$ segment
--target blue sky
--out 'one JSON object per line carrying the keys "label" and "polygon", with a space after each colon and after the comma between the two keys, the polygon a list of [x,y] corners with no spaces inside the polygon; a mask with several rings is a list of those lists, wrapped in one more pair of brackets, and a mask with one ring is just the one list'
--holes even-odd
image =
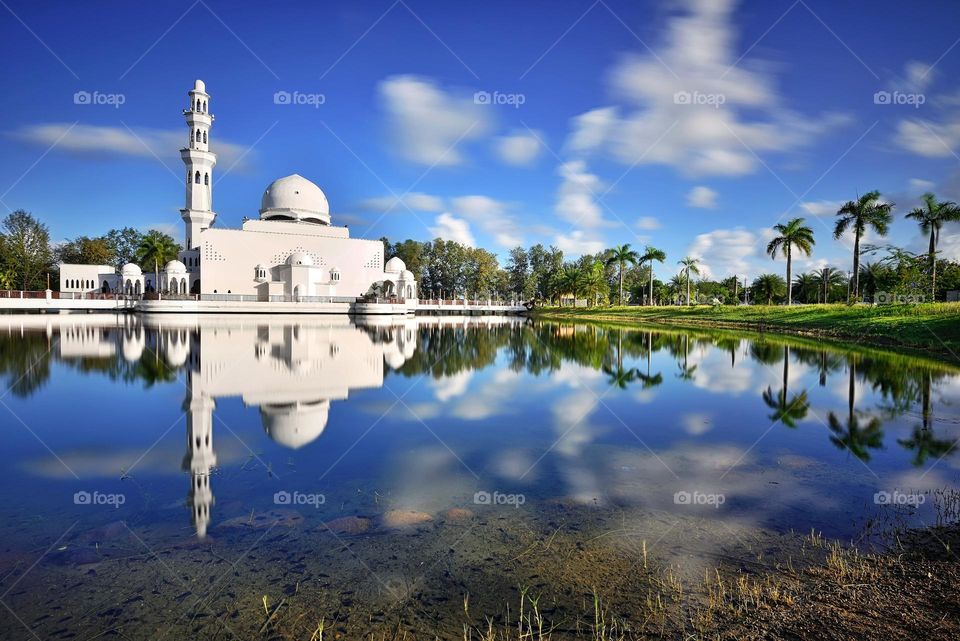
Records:
{"label": "blue sky", "polygon": [[[914,225],[901,219],[925,190],[960,200],[960,6],[955,2],[870,2],[697,0],[469,2],[401,1],[300,3],[225,2],[89,3],[0,0],[0,54],[5,59],[0,195],[4,212],[23,207],[45,220],[57,240],[125,225],[164,228],[183,238],[178,209],[184,204],[179,148],[187,139],[181,112],[194,78],[205,80],[216,119],[210,142],[219,156],[213,203],[221,226],[238,226],[244,216],[256,217],[262,190],[276,177],[298,172],[325,189],[334,219],[358,236],[428,239],[437,235],[489,248],[502,256],[511,244],[557,244],[571,256],[620,243],[653,244],[669,252],[663,275],[685,254],[700,256],[713,277],[783,270],[762,254],[772,223],[805,215],[817,233],[816,251],[798,267],[849,266],[849,241],[830,238],[831,216],[841,202],[876,188],[896,204],[899,217],[888,240],[920,251],[925,245]],[[960,259],[960,225],[941,236],[945,255]],[[90,104],[76,104],[76,92],[91,94]]]}

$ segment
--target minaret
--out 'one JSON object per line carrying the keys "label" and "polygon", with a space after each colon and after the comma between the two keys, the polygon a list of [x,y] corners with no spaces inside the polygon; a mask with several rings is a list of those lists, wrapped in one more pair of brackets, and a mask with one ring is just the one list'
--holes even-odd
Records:
{"label": "minaret", "polygon": [[190,100],[190,108],[183,110],[189,133],[189,142],[186,148],[181,149],[181,157],[186,167],[186,193],[185,208],[180,211],[186,226],[185,242],[187,251],[199,246],[199,232],[211,226],[216,216],[212,209],[212,193],[213,169],[216,163],[216,155],[209,150],[208,141],[209,131],[214,118],[208,111],[209,95],[205,92],[204,82],[196,79],[194,88],[188,93]]}

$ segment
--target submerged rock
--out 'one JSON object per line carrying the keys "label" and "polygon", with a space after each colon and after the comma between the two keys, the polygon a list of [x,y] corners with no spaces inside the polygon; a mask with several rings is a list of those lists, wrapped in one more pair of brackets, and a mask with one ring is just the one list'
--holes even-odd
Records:
{"label": "submerged rock", "polygon": [[365,517],[351,516],[345,516],[325,522],[325,524],[316,529],[320,531],[331,531],[336,534],[341,535],[353,535],[365,533],[371,528],[371,520]]}
{"label": "submerged rock", "polygon": [[443,515],[449,520],[458,520],[456,521],[468,520],[474,517],[474,512],[465,508],[449,508]]}
{"label": "submerged rock", "polygon": [[425,512],[410,510],[391,510],[383,514],[381,522],[384,527],[393,529],[414,527],[420,525],[433,521],[433,517]]}
{"label": "submerged rock", "polygon": [[217,527],[224,528],[247,529],[262,529],[275,526],[288,527],[295,527],[301,524],[304,519],[301,513],[291,510],[277,509],[233,518],[220,523]]}

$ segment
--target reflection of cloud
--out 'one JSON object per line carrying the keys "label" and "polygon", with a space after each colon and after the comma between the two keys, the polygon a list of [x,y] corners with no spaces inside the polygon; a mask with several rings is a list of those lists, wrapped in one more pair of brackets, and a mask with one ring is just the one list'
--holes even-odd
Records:
{"label": "reflection of cloud", "polygon": [[441,402],[445,402],[453,398],[463,395],[466,391],[472,376],[472,371],[466,370],[454,375],[431,381],[430,385],[434,390],[434,394],[437,400]]}
{"label": "reflection of cloud", "polygon": [[519,379],[521,375],[510,370],[499,370],[491,379],[480,384],[473,393],[459,401],[452,409],[452,414],[459,418],[467,420],[482,420],[495,415],[508,412],[511,407],[509,400],[520,388]]}
{"label": "reflection of cloud", "polygon": [[[133,476],[144,475],[180,475],[184,449],[172,430],[169,438],[148,451],[136,448],[124,450],[105,451],[101,448],[79,449],[58,453],[58,457],[45,457],[24,461],[20,468],[32,476],[53,479],[75,479],[73,472],[82,479],[120,477],[125,469]],[[248,450],[235,438],[229,438],[215,444],[218,466],[246,459]]]}
{"label": "reflection of cloud", "polygon": [[685,432],[695,436],[703,434],[707,432],[711,429],[711,415],[707,413],[685,413],[680,416],[680,421]]}

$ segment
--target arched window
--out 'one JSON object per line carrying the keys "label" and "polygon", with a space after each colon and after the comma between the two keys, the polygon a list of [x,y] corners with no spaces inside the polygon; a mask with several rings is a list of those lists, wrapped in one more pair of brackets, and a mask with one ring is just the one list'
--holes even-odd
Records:
{"label": "arched window", "polygon": [[195,175],[195,182],[196,184],[200,184],[201,180],[201,175],[199,171],[197,171]]}
{"label": "arched window", "polygon": [[206,144],[207,142],[207,133],[205,130],[203,133],[203,143]]}
{"label": "arched window", "polygon": [[206,113],[207,109],[207,101],[204,100],[203,103],[203,112]]}
{"label": "arched window", "polygon": [[199,129],[197,129],[195,133],[195,142],[199,143],[200,141],[201,143],[201,133]]}
{"label": "arched window", "polygon": [[209,185],[209,173],[205,173],[204,176],[204,185]]}

